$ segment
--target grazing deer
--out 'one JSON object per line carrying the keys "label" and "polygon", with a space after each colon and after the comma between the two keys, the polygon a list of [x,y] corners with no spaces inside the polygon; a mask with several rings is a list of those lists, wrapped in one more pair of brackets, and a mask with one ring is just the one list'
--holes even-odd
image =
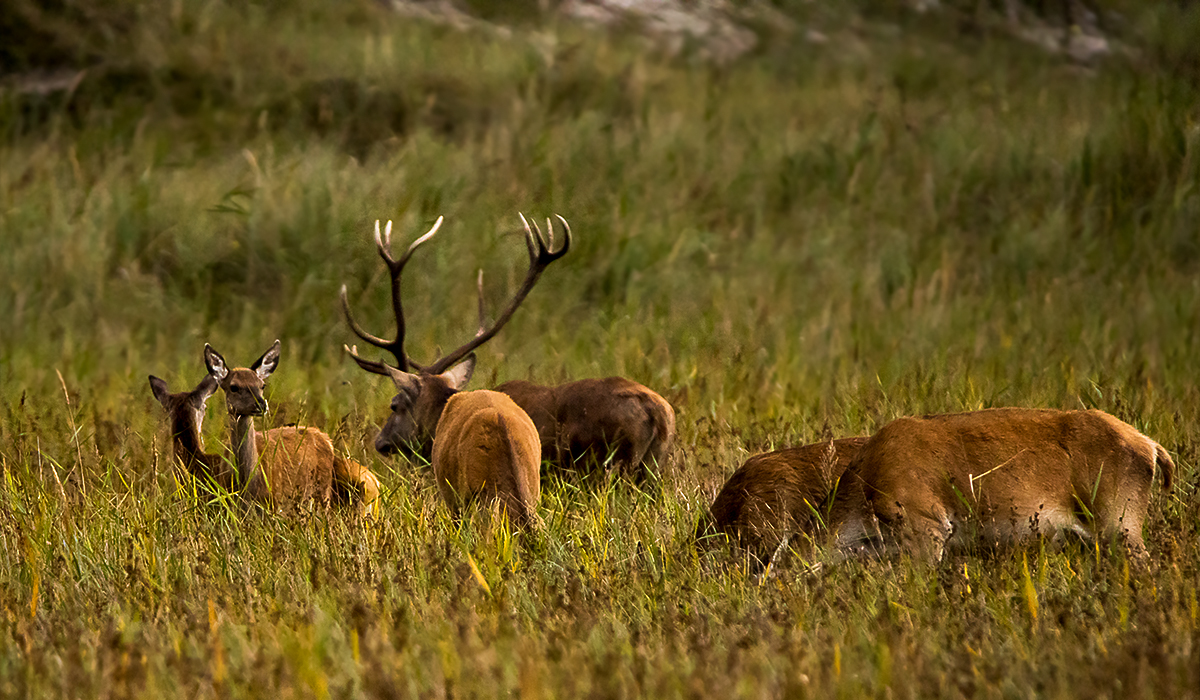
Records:
{"label": "grazing deer", "polygon": [[1175,465],[1164,448],[1129,425],[1102,411],[1003,408],[964,413],[902,418],[887,424],[866,442],[844,474],[833,501],[831,519],[838,546],[845,550],[873,540],[889,550],[899,547],[933,561],[940,560],[947,548],[978,542],[1002,543],[1040,532],[1056,536],[1072,531],[1088,538],[1121,535],[1131,555],[1142,559],[1146,552],[1141,533],[1155,473],[1160,469],[1163,488],[1169,491]]}
{"label": "grazing deer", "polygon": [[775,560],[794,535],[800,534],[812,539],[821,523],[820,509],[827,499],[833,486],[869,438],[853,437],[782,449],[752,456],[728,479],[697,528],[698,539],[722,535],[749,552],[762,565]]}
{"label": "grazing deer", "polygon": [[334,482],[360,492],[360,511],[374,515],[378,510],[379,482],[370,470],[354,461],[338,456],[328,435],[318,429],[305,427],[284,427],[259,432],[254,429],[253,418],[265,414],[268,407],[263,392],[266,380],[277,367],[280,356],[280,340],[276,342],[248,368],[229,369],[223,357],[209,345],[205,344],[204,357],[209,373],[224,392],[230,420],[230,448],[236,486],[252,500],[277,503],[301,503],[313,500],[328,505]]}
{"label": "grazing deer", "polygon": [[530,265],[521,287],[491,328],[484,327],[482,294],[480,300],[481,325],[474,339],[425,367],[413,361],[404,350],[405,327],[400,288],[402,270],[415,250],[437,232],[443,220],[440,216],[431,229],[411,244],[399,261],[390,254],[391,221],[382,235],[376,221],[375,238],[379,254],[389,269],[397,334],[393,341],[382,340],[363,331],[350,314],[345,285],[340,292],[347,323],[360,338],[393,354],[398,366],[363,359],[352,347],[344,348],[364,370],[391,377],[399,393],[391,400],[392,413],[376,440],[376,449],[385,455],[400,449],[431,454],[434,475],[442,495],[455,512],[463,502],[479,496],[497,496],[509,510],[510,517],[521,523],[536,522],[534,508],[540,495],[540,436],[529,415],[508,396],[492,391],[460,392],[473,373],[475,362],[473,351],[496,334],[532,289],[546,267],[570,250],[570,230],[564,219],[565,239],[561,249],[553,251],[553,225],[549,223],[549,241],[524,222]]}
{"label": "grazing deer", "polygon": [[[675,434],[675,413],[668,402],[649,388],[625,378],[611,377],[603,379],[586,379],[550,388],[521,380],[504,383],[494,389],[510,396],[533,420],[540,437],[541,459],[561,465],[580,463],[602,464],[609,455],[616,470],[640,467],[639,476],[643,476],[650,464],[664,464]],[[482,273],[479,278],[479,330],[471,342],[425,368],[413,362],[402,350],[405,332],[401,295],[401,272],[415,250],[435,235],[444,219],[440,217],[428,232],[413,242],[398,261],[391,256],[391,221],[382,235],[376,221],[375,244],[390,273],[393,311],[397,325],[396,339],[388,341],[365,332],[351,316],[345,285],[340,293],[347,324],[359,338],[374,346],[392,352],[397,367],[359,357],[356,347],[346,349],[363,370],[391,377],[399,392],[391,402],[392,413],[376,438],[375,447],[382,455],[401,451],[428,457],[440,414],[450,396],[464,386],[471,377],[475,363],[473,351],[496,334],[514,313],[546,266],[566,253],[570,245],[570,227],[560,216],[566,238],[561,249],[551,254],[536,223],[532,228],[522,215],[531,264],[521,289],[489,329],[484,320]],[[552,246],[553,224],[546,221]]]}

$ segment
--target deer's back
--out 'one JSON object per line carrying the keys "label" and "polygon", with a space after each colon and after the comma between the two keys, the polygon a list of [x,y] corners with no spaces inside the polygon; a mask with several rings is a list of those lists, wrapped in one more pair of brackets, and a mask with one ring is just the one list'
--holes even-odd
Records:
{"label": "deer's back", "polygon": [[537,427],[542,444],[544,458],[580,460],[589,456],[602,460],[612,451],[616,460],[630,464],[648,459],[661,460],[669,450],[675,431],[675,416],[670,404],[653,390],[621,376],[578,380],[550,388],[523,381],[506,382],[495,389],[508,395],[526,411]]}
{"label": "deer's back", "polygon": [[540,495],[540,441],[537,430],[529,416],[507,395],[494,391],[481,390],[457,393],[449,399],[439,421],[434,440],[432,461],[433,471],[443,497],[455,510],[466,501],[479,496],[499,496],[519,511],[514,516],[531,515]]}
{"label": "deer's back", "polygon": [[1081,494],[1097,501],[1119,497],[1124,489],[1148,487],[1154,472],[1157,444],[1127,424],[1101,411],[1064,411],[1048,409],[1001,408],[972,412],[896,419],[867,441],[846,475],[863,486],[867,500],[918,502],[922,499],[935,499],[950,511],[1009,510],[1022,514],[1045,508],[1071,512]]}
{"label": "deer's back", "polygon": [[312,498],[325,503],[330,499],[335,453],[329,436],[317,429],[308,427],[283,427],[257,433],[259,453],[257,466],[248,489],[251,496],[262,499],[269,498],[278,502],[302,501]]}

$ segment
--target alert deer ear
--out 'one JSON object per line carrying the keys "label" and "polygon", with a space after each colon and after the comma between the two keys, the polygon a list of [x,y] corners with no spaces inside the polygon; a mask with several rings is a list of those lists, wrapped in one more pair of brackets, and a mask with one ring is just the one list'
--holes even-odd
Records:
{"label": "alert deer ear", "polygon": [[204,377],[201,381],[190,393],[190,398],[195,402],[202,406],[216,391],[219,385],[218,381],[214,375],[210,374]]}
{"label": "alert deer ear", "polygon": [[204,349],[204,357],[206,366],[210,374],[219,382],[224,380],[228,374],[228,370],[224,358],[214,349],[207,342]]}
{"label": "alert deer ear", "polygon": [[155,376],[149,375],[149,384],[156,399],[165,407],[170,394],[168,386],[165,381]]}
{"label": "alert deer ear", "polygon": [[388,375],[392,380],[399,394],[403,394],[409,398],[410,402],[415,400],[420,393],[421,389],[421,382],[419,376],[393,368],[385,364],[384,367],[388,370]]}
{"label": "alert deer ear", "polygon": [[462,389],[470,379],[474,371],[476,360],[474,353],[470,353],[464,360],[440,375],[447,381],[451,388],[457,391]]}
{"label": "alert deer ear", "polygon": [[280,357],[281,344],[278,338],[271,347],[248,368],[255,371],[260,380],[264,381],[276,370]]}

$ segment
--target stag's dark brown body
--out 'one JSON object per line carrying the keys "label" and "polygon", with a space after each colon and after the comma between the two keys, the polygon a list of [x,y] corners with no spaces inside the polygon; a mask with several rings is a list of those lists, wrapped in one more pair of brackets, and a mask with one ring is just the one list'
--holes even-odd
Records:
{"label": "stag's dark brown body", "polygon": [[1163,486],[1169,490],[1175,465],[1164,448],[1129,425],[1102,411],[1003,408],[973,412],[897,419],[877,432],[863,447],[844,475],[831,511],[839,546],[852,547],[873,539],[889,549],[899,547],[925,558],[940,559],[947,545],[1009,541],[1040,532],[1053,536],[1072,531],[1087,537],[1120,535],[1136,557],[1145,553],[1142,532],[1155,473],[1160,469]]}
{"label": "stag's dark brown body", "polygon": [[698,530],[698,535],[705,536],[721,533],[748,551],[761,562],[766,563],[786,540],[796,534],[813,536],[818,522],[817,514],[847,467],[869,438],[853,437],[782,449],[753,456],[740,466],[727,481],[710,507],[708,517]]}
{"label": "stag's dark brown body", "polygon": [[601,379],[586,379],[549,387],[522,380],[505,382],[494,389],[507,394],[528,414],[537,428],[541,442],[542,459],[563,467],[580,466],[584,471],[593,470],[611,460],[612,469],[618,473],[636,470],[634,477],[643,478],[649,469],[664,467],[675,435],[675,417],[673,409],[663,397],[643,385],[622,377],[610,377]]}

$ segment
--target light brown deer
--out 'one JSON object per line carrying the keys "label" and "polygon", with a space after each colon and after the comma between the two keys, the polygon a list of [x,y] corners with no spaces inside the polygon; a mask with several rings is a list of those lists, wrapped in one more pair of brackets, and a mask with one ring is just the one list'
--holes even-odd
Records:
{"label": "light brown deer", "polygon": [[[507,394],[533,419],[541,439],[541,458],[561,466],[605,464],[609,457],[617,472],[637,468],[640,478],[649,466],[664,466],[675,434],[675,414],[669,403],[651,389],[623,377],[579,380],[551,388],[521,380],[503,383],[494,390]],[[345,285],[340,296],[347,322],[359,338],[394,355],[397,367],[359,357],[356,348],[346,348],[362,369],[392,378],[399,392],[391,402],[392,413],[375,441],[376,449],[384,455],[399,451],[428,457],[439,415],[449,397],[464,386],[473,373],[475,359],[471,352],[496,334],[524,299],[546,266],[566,253],[570,245],[570,227],[560,216],[566,240],[560,250],[551,254],[537,225],[532,226],[522,216],[531,264],[521,289],[490,328],[485,325],[481,272],[479,280],[479,330],[474,340],[426,368],[416,364],[403,352],[404,322],[400,287],[402,270],[414,251],[436,233],[442,222],[441,218],[396,261],[391,254],[391,222],[382,235],[376,222],[375,244],[390,273],[393,311],[397,325],[397,337],[388,341],[365,332],[351,316]],[[552,245],[553,224],[546,221]],[[418,371],[409,375],[409,366]]]}
{"label": "light brown deer", "polygon": [[1129,425],[1102,411],[1003,408],[964,413],[901,418],[881,428],[861,449],[837,487],[831,518],[838,548],[853,550],[867,542],[880,543],[886,552],[900,548],[932,561],[940,560],[947,548],[977,543],[992,544],[1012,541],[1040,532],[1056,537],[1071,531],[1088,538],[1119,535],[1132,555],[1141,559],[1145,553],[1142,531],[1154,476],[1160,469],[1163,488],[1169,491],[1175,465],[1164,448]]}
{"label": "light brown deer", "polygon": [[821,524],[821,509],[832,489],[868,438],[852,437],[777,450],[752,456],[743,463],[725,483],[697,528],[697,537],[703,539],[724,536],[750,553],[759,564],[767,564],[775,560],[795,535],[802,535],[813,541]]}
{"label": "light brown deer", "polygon": [[540,497],[540,445],[536,429],[529,417],[506,394],[485,390],[457,392],[448,399],[437,426],[432,449],[433,473],[443,499],[456,515],[473,500],[499,501],[513,523],[519,526],[537,526],[541,523],[535,511]]}
{"label": "light brown deer", "polygon": [[204,355],[206,367],[225,394],[230,426],[230,459],[235,469],[236,486],[252,500],[277,504],[296,504],[314,500],[323,505],[329,504],[335,481],[349,490],[358,492],[361,513],[378,514],[380,484],[370,469],[337,454],[328,435],[318,429],[306,427],[284,427],[263,431],[255,431],[253,420],[267,411],[268,405],[263,393],[266,379],[275,371],[280,358],[280,340],[276,342],[248,368],[228,368],[224,358],[209,345],[205,344]]}

